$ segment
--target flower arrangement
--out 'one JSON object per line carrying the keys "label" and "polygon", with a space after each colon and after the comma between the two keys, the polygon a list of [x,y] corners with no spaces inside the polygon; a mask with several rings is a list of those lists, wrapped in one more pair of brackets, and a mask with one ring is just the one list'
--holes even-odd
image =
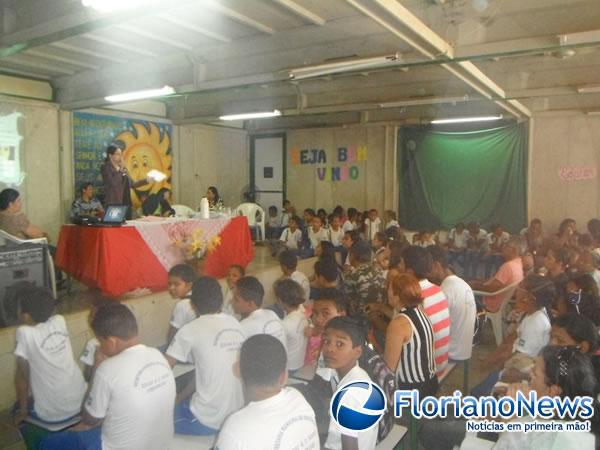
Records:
{"label": "flower arrangement", "polygon": [[197,228],[190,232],[179,232],[176,236],[172,236],[172,241],[174,245],[182,251],[187,261],[188,260],[198,260],[203,258],[206,254],[214,251],[221,243],[221,238],[217,235],[209,239],[201,228]]}

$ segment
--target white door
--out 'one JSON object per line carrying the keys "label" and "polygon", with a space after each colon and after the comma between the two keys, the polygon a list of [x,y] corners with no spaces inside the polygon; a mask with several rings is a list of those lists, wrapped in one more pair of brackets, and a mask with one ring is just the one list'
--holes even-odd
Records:
{"label": "white door", "polygon": [[273,135],[255,136],[251,137],[251,166],[250,170],[251,176],[251,188],[254,187],[256,196],[256,201],[267,213],[269,206],[276,206],[279,214],[281,213],[285,192],[285,163],[286,141],[285,133]]}

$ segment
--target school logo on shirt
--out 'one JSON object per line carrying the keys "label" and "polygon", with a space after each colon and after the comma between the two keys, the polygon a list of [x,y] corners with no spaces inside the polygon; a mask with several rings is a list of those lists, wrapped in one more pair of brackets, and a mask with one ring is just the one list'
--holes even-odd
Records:
{"label": "school logo on shirt", "polygon": [[[387,399],[380,387],[370,381],[360,381],[348,383],[337,390],[332,398],[330,406],[330,414],[333,420],[340,426],[349,430],[356,431],[362,431],[367,430],[376,425],[383,416],[387,408]],[[363,405],[358,407],[355,405]]]}

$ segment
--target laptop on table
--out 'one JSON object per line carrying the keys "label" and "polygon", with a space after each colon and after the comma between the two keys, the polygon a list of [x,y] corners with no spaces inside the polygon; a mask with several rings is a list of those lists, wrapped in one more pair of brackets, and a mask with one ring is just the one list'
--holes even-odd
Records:
{"label": "laptop on table", "polygon": [[95,223],[89,223],[88,226],[101,227],[119,227],[123,225],[126,219],[127,212],[128,208],[126,205],[108,205],[106,209],[105,213],[102,219]]}

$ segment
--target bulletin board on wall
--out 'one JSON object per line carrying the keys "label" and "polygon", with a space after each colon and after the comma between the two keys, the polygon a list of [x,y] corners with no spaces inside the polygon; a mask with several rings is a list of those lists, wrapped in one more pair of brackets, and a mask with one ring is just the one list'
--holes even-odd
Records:
{"label": "bulletin board on wall", "polygon": [[123,149],[123,157],[127,170],[134,181],[145,179],[149,171],[155,169],[167,175],[166,179],[159,183],[152,183],[131,190],[131,196],[134,209],[140,206],[140,197],[144,194],[150,194],[158,192],[162,188],[171,189],[172,177],[172,136],[173,128],[171,124],[164,122],[158,122],[84,112],[74,112],[73,117],[73,142],[74,180],[76,192],[85,182],[92,182],[98,190],[98,195],[102,199],[102,180],[100,172],[101,167],[105,160],[107,147],[112,144],[116,144]]}

